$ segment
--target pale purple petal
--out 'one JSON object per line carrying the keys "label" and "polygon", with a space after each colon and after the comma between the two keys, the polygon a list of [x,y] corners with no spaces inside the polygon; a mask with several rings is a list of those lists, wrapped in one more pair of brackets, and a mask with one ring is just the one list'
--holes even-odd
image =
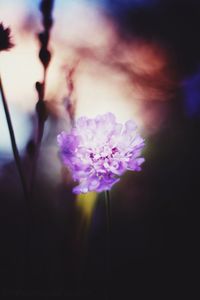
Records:
{"label": "pale purple petal", "polygon": [[95,118],[80,117],[75,123],[75,125],[71,130],[70,134],[62,132],[58,135],[57,139],[60,150],[61,158],[64,164],[67,165],[71,172],[74,180],[79,183],[72,191],[77,194],[92,191],[100,192],[111,189],[113,185],[117,183],[120,179],[119,178],[126,170],[139,171],[141,170],[141,165],[145,160],[140,156],[144,146],[144,139],[137,133],[137,127],[133,121],[127,121],[124,125],[116,122],[115,116],[111,113],[108,113],[103,115],[99,115]]}

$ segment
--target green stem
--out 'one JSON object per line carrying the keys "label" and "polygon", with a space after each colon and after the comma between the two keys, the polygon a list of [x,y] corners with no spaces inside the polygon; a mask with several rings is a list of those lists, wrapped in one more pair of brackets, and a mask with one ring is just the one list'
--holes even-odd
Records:
{"label": "green stem", "polygon": [[18,150],[16,142],[15,136],[11,119],[8,106],[7,103],[3,87],[1,77],[0,78],[0,91],[4,109],[5,114],[9,132],[14,157],[18,171],[20,178],[24,194],[25,198],[27,201],[28,203],[28,192],[25,178],[23,172],[22,168],[21,161]]}

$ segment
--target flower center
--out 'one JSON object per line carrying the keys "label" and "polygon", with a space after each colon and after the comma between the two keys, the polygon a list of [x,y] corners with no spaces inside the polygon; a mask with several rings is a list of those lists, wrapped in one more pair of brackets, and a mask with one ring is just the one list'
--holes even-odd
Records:
{"label": "flower center", "polygon": [[89,156],[92,161],[92,162],[96,162],[100,160],[103,160],[113,158],[114,154],[118,152],[119,150],[118,151],[117,147],[113,147],[111,150],[107,145],[103,147],[102,148],[97,150],[98,151],[93,150],[89,155]]}

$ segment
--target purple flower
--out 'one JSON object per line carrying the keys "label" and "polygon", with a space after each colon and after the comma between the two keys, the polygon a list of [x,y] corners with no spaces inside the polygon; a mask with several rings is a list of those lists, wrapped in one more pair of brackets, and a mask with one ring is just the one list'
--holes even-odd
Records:
{"label": "purple flower", "polygon": [[141,164],[145,161],[141,156],[141,152],[144,146],[144,140],[137,132],[137,127],[133,121],[128,121],[123,125],[116,122],[115,116],[111,113],[108,113],[92,119],[84,117],[79,118],[76,122],[70,133],[62,132],[58,135],[57,139],[63,163],[69,168],[75,181],[79,182],[79,185],[74,188],[73,192],[78,194],[93,191],[99,192],[112,189],[110,188],[119,181],[119,177],[127,170],[137,171],[141,171]]}

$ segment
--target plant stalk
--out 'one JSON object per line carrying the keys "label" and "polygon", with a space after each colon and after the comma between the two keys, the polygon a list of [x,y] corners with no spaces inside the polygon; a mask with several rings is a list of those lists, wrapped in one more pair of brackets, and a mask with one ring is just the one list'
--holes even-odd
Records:
{"label": "plant stalk", "polygon": [[19,154],[19,153],[16,142],[14,131],[12,123],[8,106],[4,90],[1,78],[1,75],[0,77],[0,90],[3,106],[5,114],[9,132],[12,148],[13,153],[15,161],[19,175],[23,190],[24,196],[27,202],[28,202],[28,191],[26,182],[22,168],[21,160]]}
{"label": "plant stalk", "polygon": [[109,191],[105,191],[105,197],[106,215],[106,257],[107,279],[107,299],[111,298],[110,297],[110,291],[111,273],[111,206],[110,195]]}

